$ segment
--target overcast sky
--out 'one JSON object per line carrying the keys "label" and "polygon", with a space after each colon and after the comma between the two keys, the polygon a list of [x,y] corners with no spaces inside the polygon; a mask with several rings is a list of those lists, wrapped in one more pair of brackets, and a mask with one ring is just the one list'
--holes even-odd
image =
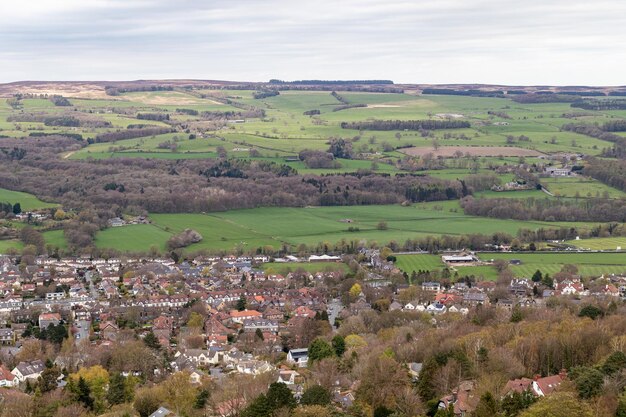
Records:
{"label": "overcast sky", "polygon": [[304,79],[387,79],[408,83],[463,83],[579,85],[626,85],[626,1],[614,0],[309,0],[0,0],[0,82],[24,80],[118,80],[176,78],[264,81],[274,78],[289,80]]}

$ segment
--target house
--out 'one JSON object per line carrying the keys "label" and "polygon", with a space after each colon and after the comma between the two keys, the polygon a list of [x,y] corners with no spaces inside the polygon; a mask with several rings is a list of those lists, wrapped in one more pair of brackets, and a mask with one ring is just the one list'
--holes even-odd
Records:
{"label": "house", "polygon": [[47,328],[48,326],[53,325],[58,325],[61,321],[61,315],[58,313],[42,313],[41,315],[40,313],[38,320],[40,329],[43,330]]}
{"label": "house", "polygon": [[314,318],[316,314],[316,312],[305,306],[298,306],[294,311],[294,316],[299,317]]}
{"label": "house", "polygon": [[299,349],[293,349],[289,350],[286,361],[289,363],[298,365],[298,367],[306,367],[308,363],[308,348],[303,348]]}
{"label": "house", "polygon": [[571,168],[563,167],[564,168],[550,167],[546,167],[545,169],[545,173],[551,176],[556,177],[570,176],[572,173]]}
{"label": "house", "polygon": [[497,301],[496,307],[509,310],[512,310],[514,306],[514,304],[513,300],[509,299],[501,299]]}
{"label": "house", "polygon": [[114,323],[108,321],[106,322],[100,326],[100,337],[104,340],[112,341],[116,341],[119,329]]}
{"label": "house", "polygon": [[420,363],[413,362],[407,364],[409,374],[414,382],[418,380],[420,372],[421,372],[423,365],[424,364]]}
{"label": "house", "polygon": [[528,391],[532,389],[533,380],[528,378],[521,378],[519,379],[515,379],[508,381],[505,387],[504,391],[505,395],[511,394],[514,392],[518,393],[522,393]]}
{"label": "house", "polygon": [[14,387],[18,385],[19,381],[16,376],[9,371],[4,365],[0,365],[0,387]]}
{"label": "house", "polygon": [[347,409],[351,407],[355,400],[355,396],[351,390],[346,391],[342,391],[338,389],[336,389],[333,396],[333,401],[339,404],[343,409]]}
{"label": "house", "polygon": [[448,312],[453,313],[459,313],[463,315],[467,315],[469,313],[469,309],[467,307],[463,307],[459,305],[453,305],[448,308]]}
{"label": "house", "polygon": [[20,362],[11,372],[20,382],[24,382],[28,379],[36,380],[41,374],[45,368],[43,362],[40,360],[36,360],[31,362]]}
{"label": "house", "polygon": [[296,384],[296,379],[301,376],[300,375],[297,371],[289,370],[281,370],[278,377],[277,382],[279,383],[283,383],[287,385],[292,385]]}
{"label": "house", "polygon": [[441,287],[440,283],[436,282],[426,282],[422,283],[422,290],[427,291],[432,291],[439,292],[441,288]]}
{"label": "house", "polygon": [[125,225],[126,223],[124,220],[118,217],[116,217],[108,220],[109,226],[114,227],[120,227]]}
{"label": "house", "polygon": [[261,318],[263,316],[260,312],[253,310],[249,310],[245,309],[247,310],[239,311],[235,310],[231,311],[230,316],[231,321],[239,324],[243,324],[244,320],[249,319]]}
{"label": "house", "polygon": [[567,372],[564,370],[557,375],[548,376],[543,378],[537,375],[532,379],[524,378],[509,380],[504,389],[505,396],[511,394],[514,392],[520,393],[529,392],[535,396],[540,397],[549,395],[556,390],[567,377]]}
{"label": "house", "polygon": [[584,285],[578,281],[574,281],[566,280],[555,284],[555,289],[559,294],[566,295],[588,295],[584,288]]}
{"label": "house", "polygon": [[393,311],[402,310],[403,307],[402,306],[399,302],[394,300],[390,305],[389,307],[389,311]]}
{"label": "house", "polygon": [[538,376],[535,377],[532,383],[532,389],[535,395],[542,397],[549,395],[556,390],[567,377],[567,373],[563,370],[557,375],[548,376],[542,378]]}
{"label": "house", "polygon": [[6,328],[2,328],[1,330],[0,328],[0,343],[3,345],[12,345],[15,341],[15,334],[13,330],[11,329]]}
{"label": "house", "polygon": [[243,327],[245,332],[256,332],[258,329],[262,332],[268,332],[274,334],[278,333],[278,322],[270,320],[258,318],[256,319],[246,319],[243,323]]}
{"label": "house", "polygon": [[485,294],[481,292],[469,292],[464,295],[463,300],[464,304],[474,305],[485,304],[489,304],[489,300],[486,294]]}
{"label": "house", "polygon": [[454,411],[454,415],[457,417],[469,417],[476,408],[479,399],[474,395],[475,381],[462,381],[459,385],[451,394],[441,398],[438,404],[438,409],[448,409],[451,404]]}
{"label": "house", "polygon": [[203,376],[204,374],[200,371],[194,368],[190,368],[192,369],[189,369],[190,373],[190,382],[193,384],[200,384]]}
{"label": "house", "polygon": [[446,312],[448,308],[444,305],[440,303],[434,303],[429,305],[426,309],[427,312],[433,314],[442,314]]}
{"label": "house", "polygon": [[177,417],[177,415],[171,411],[164,407],[159,407],[156,411],[149,416],[150,417]]}

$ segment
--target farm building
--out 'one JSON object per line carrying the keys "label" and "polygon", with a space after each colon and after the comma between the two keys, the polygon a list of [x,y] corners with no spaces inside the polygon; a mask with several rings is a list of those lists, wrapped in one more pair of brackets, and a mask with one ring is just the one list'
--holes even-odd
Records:
{"label": "farm building", "polygon": [[337,256],[333,256],[325,254],[320,256],[316,255],[311,255],[308,260],[310,262],[321,262],[336,261],[340,261],[341,257]]}
{"label": "farm building", "polygon": [[448,263],[470,263],[476,261],[476,257],[472,255],[443,255],[442,258],[443,262]]}
{"label": "farm building", "polygon": [[546,167],[545,170],[546,174],[555,177],[570,176],[572,173],[570,168],[562,168],[550,167]]}

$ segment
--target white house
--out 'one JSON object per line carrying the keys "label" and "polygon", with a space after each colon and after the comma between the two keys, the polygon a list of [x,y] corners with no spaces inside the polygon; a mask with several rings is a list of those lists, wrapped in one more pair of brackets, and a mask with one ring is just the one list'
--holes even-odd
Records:
{"label": "white house", "polygon": [[296,364],[300,367],[306,367],[308,363],[308,348],[303,348],[299,349],[292,349],[288,352],[287,359],[288,363]]}
{"label": "white house", "polygon": [[43,362],[39,360],[36,360],[31,362],[20,362],[11,372],[20,382],[24,382],[28,379],[36,380],[41,374],[45,368]]}

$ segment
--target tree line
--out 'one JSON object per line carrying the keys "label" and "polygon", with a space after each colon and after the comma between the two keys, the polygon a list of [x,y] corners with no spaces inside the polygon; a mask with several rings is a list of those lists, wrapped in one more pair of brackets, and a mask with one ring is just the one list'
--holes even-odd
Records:
{"label": "tree line", "polygon": [[604,150],[603,155],[608,156],[622,158],[626,157],[626,138],[625,138],[614,133],[612,129],[620,129],[621,123],[608,122],[601,126],[578,123],[570,123],[563,125],[561,129],[607,141],[614,144],[613,148]]}
{"label": "tree line", "polygon": [[620,99],[605,99],[601,100],[577,100],[572,103],[571,107],[579,108],[587,110],[603,111],[610,110],[622,110],[626,109],[626,100]]}
{"label": "tree line", "polygon": [[587,159],[587,163],[583,171],[584,174],[615,188],[626,191],[626,160],[610,160],[591,157]]}
{"label": "tree line", "polygon": [[148,127],[150,128],[131,129],[121,130],[114,132],[109,132],[100,134],[95,137],[95,142],[98,143],[108,142],[112,142],[120,140],[130,139],[142,137],[159,135],[173,132],[171,128],[159,127]]}
{"label": "tree line", "polygon": [[620,222],[626,222],[626,205],[623,200],[599,199],[584,199],[584,201],[569,201],[531,198],[523,199],[495,198],[476,198],[469,196],[461,199],[461,205],[465,213],[471,215],[504,219],[554,221],[580,221],[605,222],[609,221]]}
{"label": "tree line", "polygon": [[340,126],[344,129],[369,130],[378,130],[382,131],[397,130],[425,130],[448,129],[453,129],[468,128],[472,125],[467,121],[455,120],[374,120],[371,121],[342,122]]}

